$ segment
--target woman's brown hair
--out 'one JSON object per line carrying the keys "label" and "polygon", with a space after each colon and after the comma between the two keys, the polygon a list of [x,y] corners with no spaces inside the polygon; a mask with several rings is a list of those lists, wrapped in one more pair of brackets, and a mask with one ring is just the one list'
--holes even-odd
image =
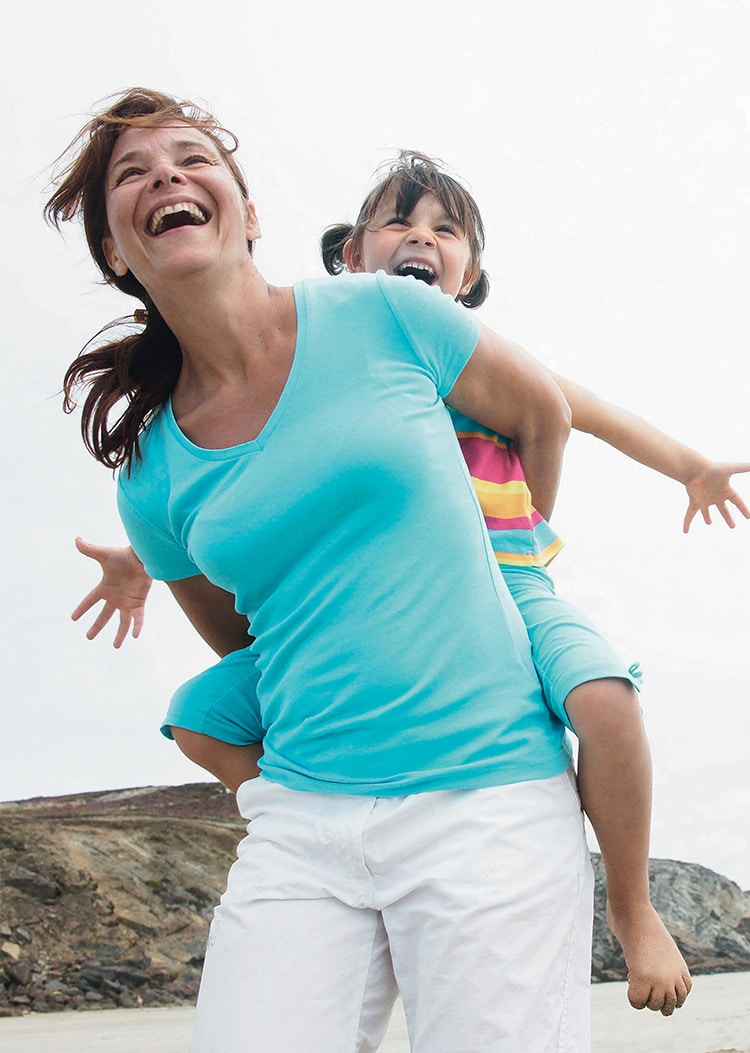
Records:
{"label": "woman's brown hair", "polygon": [[[75,391],[86,388],[82,409],[81,429],[85,445],[96,459],[110,468],[129,467],[134,457],[139,457],[138,438],[149,419],[166,402],[177,381],[182,362],[180,346],[140,282],[131,272],[119,277],[108,266],[101,243],[109,233],[106,210],[105,177],[116,139],[128,128],[159,127],[177,123],[190,125],[210,138],[233,175],[244,198],[249,197],[245,179],[233,155],[238,145],[237,137],[221,125],[212,114],[189,102],[149,89],[133,88],[106,101],[108,105],[88,122],[57,162],[58,170],[52,181],[55,188],[45,207],[45,218],[58,229],[61,223],[80,217],[91,254],[106,283],[139,300],[143,306],[127,318],[110,323],[91,340],[69,367],[64,378],[64,410],[71,413],[76,408]],[[92,347],[105,332],[128,323],[126,334],[100,346]]]}

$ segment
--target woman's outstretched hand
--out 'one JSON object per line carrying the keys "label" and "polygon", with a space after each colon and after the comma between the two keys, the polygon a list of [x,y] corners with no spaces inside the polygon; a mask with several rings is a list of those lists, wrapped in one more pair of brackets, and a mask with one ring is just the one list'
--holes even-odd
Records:
{"label": "woman's outstretched hand", "polygon": [[730,528],[734,528],[735,524],[729,504],[733,505],[745,518],[750,519],[750,511],[740,496],[730,484],[732,474],[750,472],[750,464],[717,463],[709,462],[696,475],[685,483],[689,499],[689,505],[683,523],[683,532],[687,533],[696,514],[700,512],[705,523],[709,526],[712,521],[710,512],[711,506],[715,506],[724,520]]}
{"label": "woman's outstretched hand", "polygon": [[93,640],[107,624],[115,613],[119,611],[119,624],[114,641],[114,648],[120,648],[132,626],[132,636],[137,639],[143,626],[146,601],[152,582],[132,548],[112,548],[91,544],[77,537],[74,544],[82,554],[97,561],[102,569],[102,578],[98,585],[85,596],[72,613],[71,617],[76,622],[97,603],[103,601],[104,605],[86,634],[87,639]]}

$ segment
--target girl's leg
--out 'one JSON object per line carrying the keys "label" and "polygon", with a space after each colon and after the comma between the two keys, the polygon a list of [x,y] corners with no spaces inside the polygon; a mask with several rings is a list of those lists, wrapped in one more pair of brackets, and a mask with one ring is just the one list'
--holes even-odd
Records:
{"label": "girl's leg", "polygon": [[651,815],[651,759],[637,695],[623,663],[588,620],[556,594],[550,576],[540,569],[502,568],[503,574],[526,625],[532,645],[532,652],[549,705],[579,738],[578,779],[582,802],[599,842],[607,878],[607,922],[623,948],[629,975],[629,999],[636,1008],[648,1007],[668,1015],[684,1003],[691,985],[688,967],[649,899],[648,866]]}
{"label": "girl's leg", "polygon": [[690,972],[676,945],[650,901],[648,869],[651,816],[651,758],[636,691],[623,680],[605,679],[582,684],[569,694],[565,705],[579,740],[578,783],[583,805],[599,842],[607,880],[607,923],[622,946],[628,970],[628,999],[636,1009],[647,1007],[668,1016],[683,1004],[691,988]]}
{"label": "girl's leg", "polygon": [[239,746],[183,728],[171,726],[172,735],[179,748],[187,758],[213,775],[234,794],[242,783],[259,775],[258,761],[262,753],[262,743],[256,743],[245,746]]}
{"label": "girl's leg", "polygon": [[183,753],[191,760],[214,775],[234,793],[241,783],[259,775],[258,761],[262,753],[261,742],[263,735],[257,692],[258,675],[255,652],[249,647],[231,654],[185,683],[175,692],[161,730],[166,736],[174,739]]}

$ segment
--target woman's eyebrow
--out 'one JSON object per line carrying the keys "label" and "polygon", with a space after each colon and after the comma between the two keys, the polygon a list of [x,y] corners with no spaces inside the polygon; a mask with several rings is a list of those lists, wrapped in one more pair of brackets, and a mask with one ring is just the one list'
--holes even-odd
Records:
{"label": "woman's eyebrow", "polygon": [[[111,163],[111,170],[145,156],[145,151],[141,148],[136,147],[128,151]],[[180,150],[187,149],[199,149],[203,151],[214,153],[209,144],[199,140],[192,139],[178,140],[174,145],[176,149]]]}
{"label": "woman's eyebrow", "polygon": [[135,149],[127,152],[111,163],[111,170],[121,165],[128,163],[141,155],[142,151]]}

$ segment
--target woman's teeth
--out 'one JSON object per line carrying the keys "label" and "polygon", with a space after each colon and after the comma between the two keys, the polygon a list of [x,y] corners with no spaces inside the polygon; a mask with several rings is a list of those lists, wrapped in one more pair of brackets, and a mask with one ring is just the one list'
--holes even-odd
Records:
{"label": "woman's teeth", "polygon": [[167,230],[184,225],[202,225],[208,222],[208,216],[204,210],[192,202],[181,202],[171,205],[167,205],[157,209],[151,217],[148,226],[148,230],[151,235],[156,236]]}

